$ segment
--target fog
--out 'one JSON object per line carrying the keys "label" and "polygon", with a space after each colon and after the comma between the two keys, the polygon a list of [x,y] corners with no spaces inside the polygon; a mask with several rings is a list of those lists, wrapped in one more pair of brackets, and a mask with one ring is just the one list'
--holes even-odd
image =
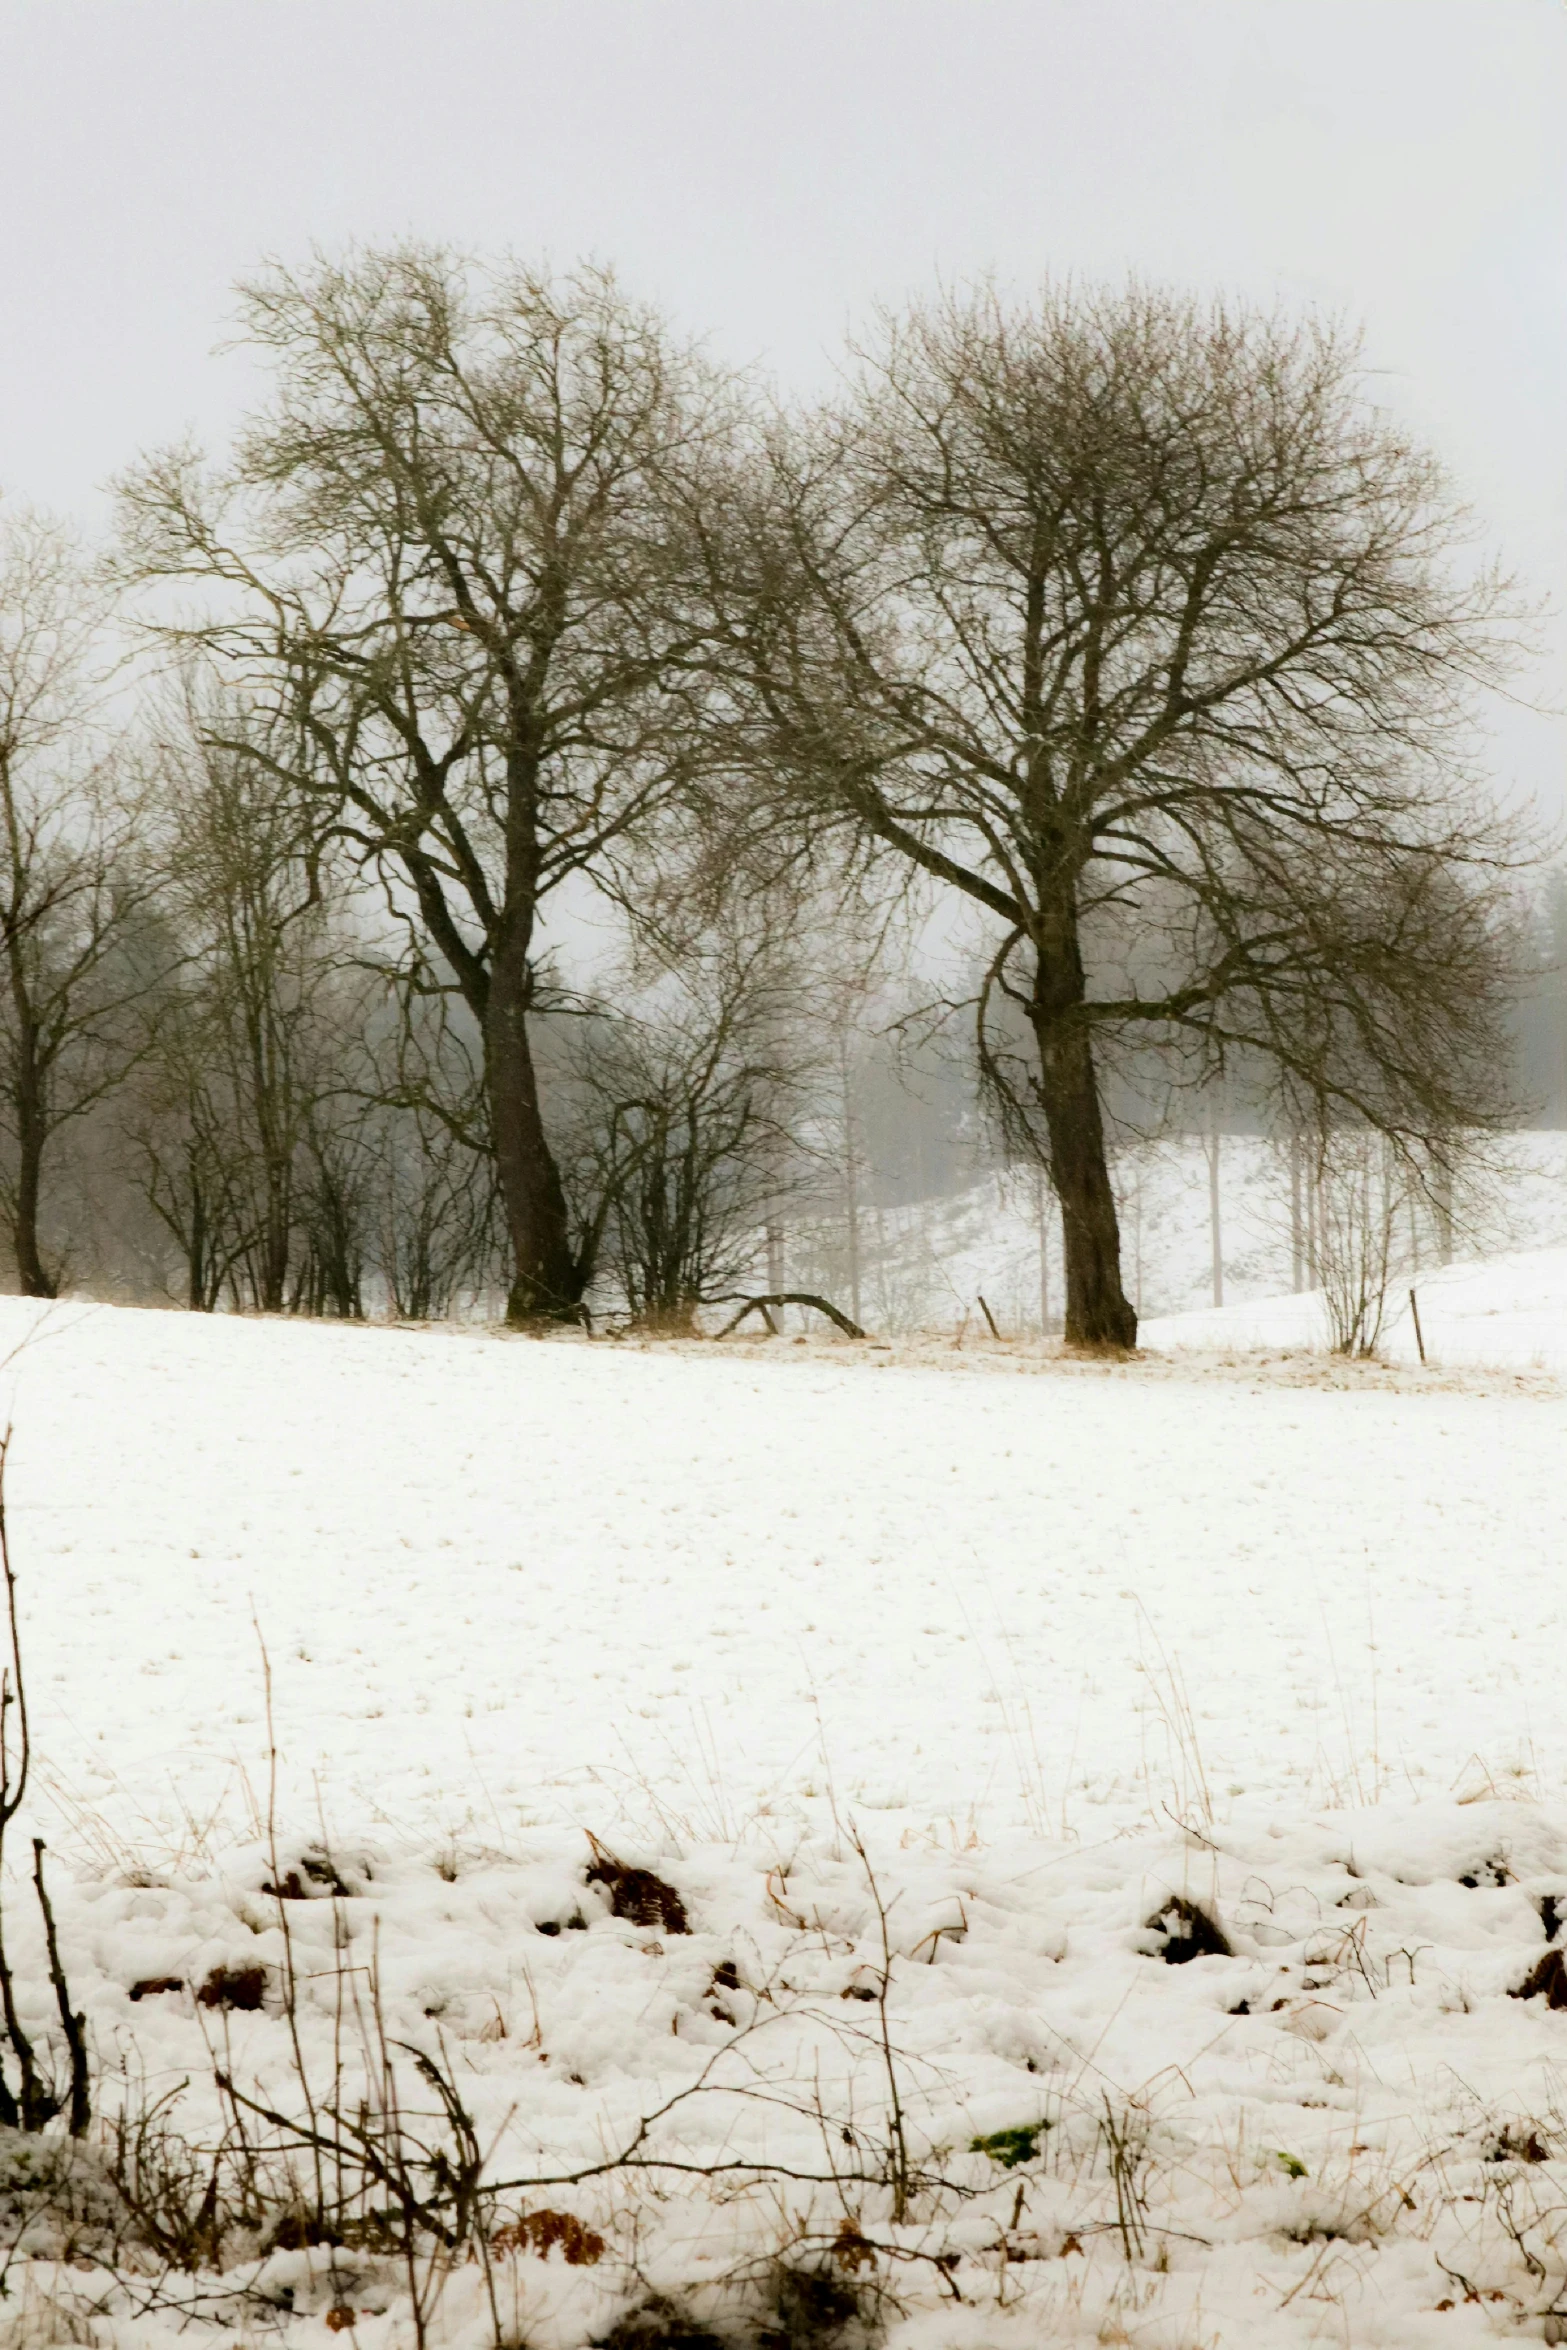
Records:
{"label": "fog", "polygon": [[[1476,547],[1500,555],[1538,606],[1537,653],[1512,701],[1492,700],[1486,763],[1498,796],[1525,809],[1552,855],[1567,835],[1561,668],[1567,636],[1567,201],[1567,7],[1555,0],[870,0],[462,0],[314,0],[310,7],[245,0],[0,0],[0,200],[10,232],[0,264],[0,494],[58,509],[101,533],[112,479],[144,450],[185,437],[217,452],[267,386],[234,335],[236,282],[260,264],[408,236],[552,262],[603,259],[720,358],[787,396],[820,394],[874,308],[988,273],[1013,293],[1053,279],[1158,281],[1336,317],[1361,330],[1374,395],[1439,452],[1476,513]],[[840,1159],[877,1213],[963,1190],[995,1157],[961,1037],[911,1050],[929,999],[966,992],[984,932],[972,910],[940,897],[910,900],[892,991],[842,1052]],[[1520,1099],[1539,1124],[1567,1121],[1567,1015],[1559,977],[1544,976],[1518,1011]],[[565,889],[541,918],[541,941],[587,987],[623,945],[619,923],[584,881]],[[75,1229],[106,1233],[105,1281],[156,1243],[107,1211],[111,1151],[90,1136],[81,1153]],[[833,1193],[812,1248],[836,1281],[840,1204]],[[1539,930],[1543,959],[1567,953],[1559,893]],[[1112,1102],[1135,1144],[1138,1100]]]}
{"label": "fog", "polygon": [[[1444,453],[1508,557],[1540,592],[1567,590],[1567,169],[1567,8],[1547,0],[985,0],[658,1],[465,0],[460,8],[361,0],[266,8],[254,0],[5,0],[0,7],[0,199],[9,231],[0,272],[0,485],[92,516],[106,479],[141,447],[187,432],[218,442],[255,387],[243,356],[214,357],[232,313],[231,283],[261,257],[407,233],[566,259],[606,256],[723,354],[803,389],[823,382],[848,326],[876,300],[987,269],[1020,287],[1046,273],[1143,274],[1339,311],[1363,322],[1382,393]],[[1514,710],[1500,719],[1496,775],[1562,815],[1562,738],[1556,722]],[[1548,623],[1535,698],[1554,692],[1565,638],[1560,616]]]}

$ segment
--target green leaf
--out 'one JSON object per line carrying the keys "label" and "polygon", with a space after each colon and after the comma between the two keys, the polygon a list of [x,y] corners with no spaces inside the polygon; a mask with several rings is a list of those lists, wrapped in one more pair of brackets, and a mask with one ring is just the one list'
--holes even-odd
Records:
{"label": "green leaf", "polygon": [[1033,2124],[1005,2129],[973,2138],[969,2150],[987,2155],[1003,2167],[1010,2169],[1033,2159],[1038,2152],[1040,2138],[1049,2127],[1049,2123],[1041,2121]]}

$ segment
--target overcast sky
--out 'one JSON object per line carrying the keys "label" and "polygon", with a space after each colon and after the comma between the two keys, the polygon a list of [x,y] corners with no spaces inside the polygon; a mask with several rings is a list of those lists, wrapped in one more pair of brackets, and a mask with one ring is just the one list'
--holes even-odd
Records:
{"label": "overcast sky", "polygon": [[[94,517],[103,481],[141,447],[190,430],[218,444],[250,389],[243,359],[216,357],[236,276],[261,257],[408,233],[568,260],[586,251],[609,259],[730,358],[762,361],[790,386],[822,381],[844,329],[871,302],[986,268],[1021,287],[1047,273],[1144,274],[1338,309],[1362,321],[1384,393],[1441,449],[1518,568],[1567,604],[1567,0],[0,0],[0,487]],[[1514,717],[1498,741],[1499,769],[1561,810],[1562,727]]]}

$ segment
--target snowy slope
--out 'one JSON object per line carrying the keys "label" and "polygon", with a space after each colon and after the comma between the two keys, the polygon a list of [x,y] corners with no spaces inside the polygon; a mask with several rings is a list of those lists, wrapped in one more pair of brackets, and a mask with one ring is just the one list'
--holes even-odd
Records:
{"label": "snowy slope", "polygon": [[[1415,1363],[1420,1340],[1431,1365],[1473,1365],[1567,1372],[1567,1249],[1527,1251],[1479,1264],[1456,1264],[1419,1275],[1417,1284],[1401,1283],[1393,1294],[1379,1350],[1390,1361]],[[1153,1349],[1323,1347],[1329,1343],[1327,1316],[1319,1294],[1305,1293],[1151,1319],[1140,1328],[1140,1342]]]}
{"label": "snowy slope", "polygon": [[[712,2324],[784,2240],[870,2293],[901,2350],[1137,2340],[1158,2346],[1538,2340],[1567,2272],[1558,2222],[1566,2018],[1513,1992],[1546,1950],[1545,1897],[1567,1904],[1561,1475],[1567,1402],[1549,1381],[1369,1379],[1330,1387],[1178,1358],[1110,1372],[991,1352],[969,1371],[846,1345],[652,1348],[5,1304],[12,1544],[20,1572],[40,1780],[32,1817],[53,1846],[67,1961],[115,2098],[175,2091],[182,2129],[211,2141],[215,2018],[191,1997],[214,1964],[266,1969],[264,2008],[222,2018],[224,2062],[281,2111],[299,2091],[280,1995],[292,1935],[302,2059],[318,2085],[342,2041],[343,1985],[378,1965],[388,2034],[451,2060],[487,2138],[509,2215],[563,2205],[605,2237],[591,2268],[517,2249],[503,2260],[507,2342],[584,2350],[654,2285]],[[334,2308],[377,2350],[412,2343],[406,2284],[383,2258],[302,2248],[251,2261],[242,2308],[182,2282],[185,2314],[324,2344]],[[164,2292],[111,2284],[90,2264],[28,2271],[29,2340],[191,2340]],[[656,2137],[659,2157],[785,2164],[799,2180],[717,2198],[685,2173],[559,2185],[684,2090]],[[945,2178],[896,2221],[881,2170],[888,2138],[875,1891],[890,1905],[890,2019],[914,2160]],[[588,1831],[679,1890],[689,1936],[618,1919],[588,1876]],[[1213,1911],[1231,1952],[1166,1966],[1156,1921],[1181,1894]],[[431,2344],[493,2343],[493,2313],[466,2269],[442,2293]],[[48,1991],[15,1883],[5,1889],[30,2021],[48,2030]],[[264,1885],[308,1876],[306,1844],[331,1851],[344,1897],[277,1903]],[[258,1627],[271,1661],[280,1860],[264,1847],[268,1751]],[[1015,2172],[968,2148],[973,2137],[1049,2123]],[[868,2249],[832,2253],[850,2209]]]}

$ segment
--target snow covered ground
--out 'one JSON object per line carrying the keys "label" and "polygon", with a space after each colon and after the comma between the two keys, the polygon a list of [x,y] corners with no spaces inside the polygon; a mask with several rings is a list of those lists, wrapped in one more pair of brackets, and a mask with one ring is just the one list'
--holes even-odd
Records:
{"label": "snow covered ground", "polygon": [[894,1351],[749,1342],[665,1349],[62,1306],[47,1313],[6,1300],[0,1328],[41,1327],[13,1362],[11,1516],[25,1582],[38,1744],[63,1793],[111,1837],[178,1848],[215,1805],[239,1821],[265,1751],[259,1632],[271,1653],[277,1738],[296,1800],[356,1833],[494,1832],[498,1821],[617,1819],[646,1796],[720,1836],[808,1784],[916,1827],[977,1818],[985,1830],[1118,1824],[1147,1806],[1144,1757],[1162,1651],[1194,1678],[1210,1772],[1236,1791],[1326,1795],[1368,1772],[1374,1701],[1381,1768],[1402,1782],[1446,1788],[1475,1753],[1500,1771],[1528,1752],[1567,1774],[1567,1704],[1532,1678],[1562,1623],[1560,1450],[1567,1409],[1555,1393],[1364,1391],[1083,1369],[945,1348],[908,1363]]}
{"label": "snow covered ground", "polygon": [[[990,1347],[636,1346],[0,1303],[14,1435],[8,1491],[40,1771],[29,1822],[50,1839],[67,1964],[107,2076],[100,2102],[162,2096],[190,2141],[211,2147],[220,2119],[208,2048],[256,2102],[289,2113],[355,2054],[373,1958],[388,2035],[450,2063],[503,2181],[502,2339],[552,2350],[605,2341],[659,2296],[722,2335],[742,2271],[778,2342],[826,2340],[829,2310],[778,2318],[777,2250],[859,2299],[902,2350],[1055,2343],[1420,2345],[1551,2339],[1567,2279],[1567,2017],[1519,1990],[1567,1904],[1562,1464],[1567,1398],[1532,1367],[1567,1355],[1567,1259],[1545,1255],[1447,1281],[1439,1349],[1492,1297],[1490,1372],[1342,1370],[1181,1350],[1116,1370]],[[251,2249],[229,2278],[111,2284],[92,2240],[11,2280],[18,2341],[170,2339],[188,2320],[324,2343],[329,2324],[389,2350],[414,2340],[407,2277],[373,2245]],[[746,2165],[726,2199],[688,2172],[623,2170],[570,2185],[673,2097],[643,2152]],[[678,1892],[688,1926],[616,1915],[587,1833]],[[494,2341],[496,2314],[478,2266],[448,2278],[428,2328],[439,2345]],[[52,2010],[20,1883],[7,1882],[7,1934],[40,2037]],[[1178,1895],[1216,1919],[1229,1951],[1161,1964]],[[259,2011],[204,2009],[192,1995],[217,1966],[266,1970]],[[549,2208],[602,2236],[603,2257],[572,2266],[525,2223]],[[899,2082],[911,2183],[899,2218],[888,2077]],[[271,1672],[278,1854],[268,1848],[264,1641]]]}

